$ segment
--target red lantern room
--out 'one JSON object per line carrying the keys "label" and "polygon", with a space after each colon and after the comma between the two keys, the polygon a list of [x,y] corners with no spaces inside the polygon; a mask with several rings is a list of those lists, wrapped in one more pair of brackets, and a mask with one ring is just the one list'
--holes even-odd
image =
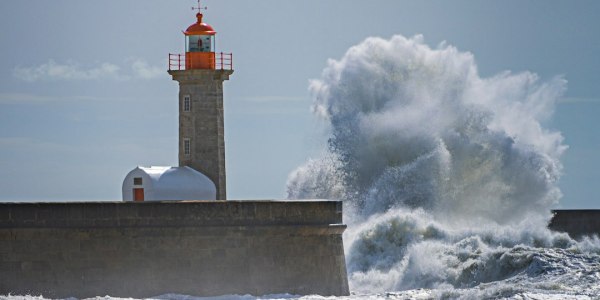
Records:
{"label": "red lantern room", "polygon": [[214,49],[216,31],[209,25],[202,22],[203,13],[196,13],[197,22],[188,27],[184,33],[186,41],[186,62],[185,60],[186,69],[215,69],[215,54]]}
{"label": "red lantern room", "polygon": [[[209,24],[203,23],[203,13],[196,13],[197,22],[191,25],[183,32],[185,36],[185,55],[177,54],[169,54],[169,70],[215,69],[223,69],[232,70],[232,53],[215,53],[216,38],[215,40],[216,31]],[[198,10],[203,9],[199,3]]]}

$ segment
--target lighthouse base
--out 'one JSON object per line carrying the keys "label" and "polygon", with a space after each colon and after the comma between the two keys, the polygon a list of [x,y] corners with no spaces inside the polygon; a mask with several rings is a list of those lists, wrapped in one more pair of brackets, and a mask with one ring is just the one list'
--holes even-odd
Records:
{"label": "lighthouse base", "polygon": [[144,298],[170,293],[199,296],[211,296],[229,294],[247,294],[258,295],[284,293],[299,294],[348,295],[342,236],[345,227],[342,223],[341,203],[332,201],[193,201],[189,202],[107,203],[0,203],[0,295],[42,295],[47,298],[110,296]]}

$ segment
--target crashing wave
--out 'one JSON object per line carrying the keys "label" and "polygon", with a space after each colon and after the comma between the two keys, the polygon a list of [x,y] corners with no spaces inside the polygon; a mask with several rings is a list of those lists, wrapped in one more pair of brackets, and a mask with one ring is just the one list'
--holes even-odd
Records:
{"label": "crashing wave", "polygon": [[[291,173],[288,182],[288,198],[331,198],[344,200],[349,227],[345,235],[347,262],[351,288],[354,292],[375,293],[431,288],[437,296],[454,298],[453,294],[486,296],[487,291],[505,297],[543,289],[557,289],[569,295],[569,282],[583,286],[579,292],[598,295],[598,286],[589,283],[598,279],[599,242],[596,238],[577,243],[566,235],[546,230],[551,208],[562,197],[557,184],[562,171],[561,155],[567,148],[560,133],[546,129],[542,125],[552,114],[556,102],[566,90],[566,81],[559,77],[543,82],[535,74],[527,72],[516,74],[505,72],[489,78],[480,78],[473,56],[446,44],[433,48],[426,45],[420,35],[410,38],[395,36],[390,39],[370,38],[348,50],[340,60],[330,60],[320,79],[311,81],[310,90],[314,98],[313,111],[329,125],[328,151],[323,157],[311,160]],[[483,288],[486,292],[478,293],[476,288]]]}

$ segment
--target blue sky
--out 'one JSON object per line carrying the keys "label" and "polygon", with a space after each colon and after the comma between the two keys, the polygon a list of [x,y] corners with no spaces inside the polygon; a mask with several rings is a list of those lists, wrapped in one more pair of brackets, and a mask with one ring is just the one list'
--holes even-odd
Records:
{"label": "blue sky", "polygon": [[[600,166],[600,126],[597,116],[600,112],[600,88],[598,73],[600,69],[600,1],[291,1],[226,1],[206,0],[205,20],[217,30],[217,51],[233,52],[235,73],[225,85],[226,152],[229,197],[233,199],[271,199],[284,197],[287,175],[296,167],[322,151],[325,141],[322,125],[310,112],[311,100],[307,90],[308,80],[319,77],[328,58],[340,58],[348,48],[371,36],[388,38],[395,34],[407,36],[421,34],[432,47],[444,41],[474,55],[483,78],[505,71],[532,71],[545,80],[558,75],[568,79],[568,89],[546,128],[562,131],[569,149],[563,157],[564,173],[560,185],[564,195],[560,208],[600,208],[596,185]],[[0,186],[0,201],[120,200],[122,178],[137,165],[177,165],[177,84],[167,75],[167,53],[182,53],[184,44],[182,30],[194,22],[193,1],[91,1],[60,0],[56,1],[0,1]]]}

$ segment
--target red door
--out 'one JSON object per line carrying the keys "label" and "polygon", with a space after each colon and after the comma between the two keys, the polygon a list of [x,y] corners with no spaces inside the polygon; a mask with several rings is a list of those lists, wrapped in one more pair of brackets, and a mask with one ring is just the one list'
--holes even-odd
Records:
{"label": "red door", "polygon": [[134,199],[132,199],[136,202],[143,202],[144,200],[144,189],[142,188],[135,188],[133,189],[133,193]]}

